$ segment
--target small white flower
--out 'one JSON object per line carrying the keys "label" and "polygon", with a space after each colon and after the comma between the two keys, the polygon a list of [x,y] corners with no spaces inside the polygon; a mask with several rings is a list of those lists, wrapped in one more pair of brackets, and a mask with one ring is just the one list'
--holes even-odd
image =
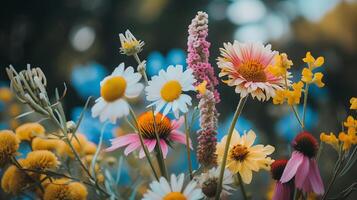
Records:
{"label": "small white flower", "polygon": [[159,75],[153,76],[148,85],[145,89],[148,101],[154,102],[147,107],[156,105],[155,114],[159,112],[164,108],[163,115],[167,115],[171,109],[177,119],[179,116],[179,110],[183,113],[189,112],[187,105],[192,106],[191,97],[183,92],[194,91],[195,89],[193,85],[196,81],[192,73],[193,73],[192,69],[188,69],[184,71],[182,65],[175,65],[177,66],[170,65],[167,69],[167,71],[163,70],[160,70]]}
{"label": "small white flower", "polygon": [[132,33],[128,30],[126,30],[125,35],[121,33],[119,36],[121,44],[120,52],[123,54],[130,56],[138,53],[142,51],[142,47],[144,46],[144,42],[141,41],[136,39]]}
{"label": "small white flower", "polygon": [[142,200],[198,200],[203,198],[204,197],[202,193],[200,188],[197,188],[197,183],[194,181],[190,181],[185,188],[183,187],[184,181],[184,174],[180,174],[177,178],[174,174],[172,174],[170,180],[170,184],[165,178],[161,177],[159,181],[153,181],[150,185],[150,190],[147,191],[144,195]]}
{"label": "small white flower", "polygon": [[[198,183],[201,188],[204,195],[205,195],[205,199],[214,199],[214,198],[216,194],[217,184],[219,179],[220,173],[220,167],[216,167],[218,168],[211,168],[208,172],[204,173],[201,174],[197,179]],[[221,197],[222,198],[232,194],[229,192],[234,190],[230,185],[234,182],[233,177],[233,175],[229,169],[225,169],[222,186]]]}
{"label": "small white flower", "polygon": [[92,109],[92,116],[95,117],[99,116],[100,121],[102,122],[108,119],[113,123],[115,123],[117,119],[129,114],[129,105],[125,99],[126,98],[134,98],[138,97],[143,89],[143,84],[139,83],[141,76],[139,73],[135,73],[133,68],[129,67],[124,70],[124,63],[121,63],[113,72],[112,74],[106,77],[102,80],[100,84],[101,88],[100,93],[101,93],[101,97],[97,99],[95,104]]}

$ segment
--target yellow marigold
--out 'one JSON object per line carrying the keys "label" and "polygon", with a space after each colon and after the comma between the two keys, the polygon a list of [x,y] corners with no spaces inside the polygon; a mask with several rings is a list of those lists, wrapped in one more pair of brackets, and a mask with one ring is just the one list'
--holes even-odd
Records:
{"label": "yellow marigold", "polygon": [[12,97],[12,93],[10,89],[5,87],[1,87],[3,88],[0,88],[0,100],[6,102],[7,102],[11,101],[13,96]]}
{"label": "yellow marigold", "polygon": [[356,97],[352,97],[350,100],[350,105],[351,103],[350,109],[353,110],[357,110],[357,98]]}
{"label": "yellow marigold", "polygon": [[[71,139],[71,143],[73,147],[79,155],[83,155],[84,153],[85,146],[86,146],[88,142],[86,136],[82,134],[78,133],[77,132],[76,136],[78,139],[78,140],[70,134],[67,136]],[[65,144],[64,149],[64,153],[66,153],[69,157],[74,158],[74,154],[72,150],[68,144]]]}
{"label": "yellow marigold", "polygon": [[309,65],[309,68],[314,69],[314,68],[322,66],[324,63],[324,57],[321,56],[316,59],[311,55],[311,52],[307,52],[305,58],[303,58],[303,61]]}
{"label": "yellow marigold", "polygon": [[86,200],[88,195],[87,188],[81,183],[77,182],[73,182],[70,180],[62,178],[63,179],[59,179],[55,180],[45,188],[45,190],[43,198],[45,200]]}
{"label": "yellow marigold", "polygon": [[55,154],[47,150],[38,150],[28,153],[28,154],[26,158],[26,166],[24,167],[31,169],[53,169],[58,167],[59,163],[59,162]]}
{"label": "yellow marigold", "polygon": [[15,156],[17,151],[19,147],[19,141],[16,136],[12,131],[8,130],[4,130],[0,131],[0,167],[4,166],[5,164],[9,162],[12,156]]}
{"label": "yellow marigold", "polygon": [[56,139],[36,137],[36,138],[33,139],[31,144],[32,148],[32,150],[45,150],[54,151],[60,149],[63,142],[62,140]]}
{"label": "yellow marigold", "polygon": [[95,144],[91,142],[87,142],[87,143],[84,148],[84,152],[86,155],[95,154],[95,153],[97,149],[97,148],[96,144]]}
{"label": "yellow marigold", "polygon": [[[17,194],[19,193],[26,187],[31,183],[30,177],[26,175],[24,171],[22,171],[15,166],[16,165],[11,165],[5,172],[2,177],[1,184],[1,186],[4,192],[8,193]],[[23,165],[25,161],[23,160],[19,160],[20,165]]]}
{"label": "yellow marigold", "polygon": [[332,131],[328,136],[326,133],[322,132],[320,135],[320,139],[321,141],[326,143],[330,145],[335,149],[338,151],[339,149],[339,141]]}
{"label": "yellow marigold", "polygon": [[351,135],[347,134],[344,132],[340,132],[339,136],[338,137],[341,142],[343,142],[343,150],[349,150],[352,145],[357,144],[357,137],[355,135]]}
{"label": "yellow marigold", "polygon": [[26,123],[20,126],[15,130],[17,137],[21,140],[31,141],[33,138],[39,135],[44,135],[45,133],[45,129],[41,124],[37,123]]}

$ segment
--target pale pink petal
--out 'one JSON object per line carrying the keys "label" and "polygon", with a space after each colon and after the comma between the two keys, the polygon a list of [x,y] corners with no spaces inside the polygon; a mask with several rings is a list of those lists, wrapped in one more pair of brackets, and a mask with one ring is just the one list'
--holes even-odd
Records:
{"label": "pale pink petal", "polygon": [[140,139],[139,138],[138,134],[134,133],[133,134],[129,134],[122,136],[120,136],[116,138],[110,140],[113,146],[115,143],[115,145],[120,147],[125,146],[131,143],[136,142]]}
{"label": "pale pink petal", "polygon": [[145,143],[147,147],[149,152],[152,152],[156,145],[156,140],[154,139],[150,140],[146,140],[148,141]]}
{"label": "pale pink petal", "polygon": [[272,199],[273,200],[287,200],[291,199],[291,194],[292,189],[289,183],[285,184],[284,184],[279,181],[277,181]]}
{"label": "pale pink petal", "polygon": [[160,144],[162,151],[164,159],[166,159],[166,157],[168,153],[168,146],[165,141],[161,139],[160,142]]}
{"label": "pale pink petal", "polygon": [[178,120],[172,120],[171,125],[172,130],[179,129],[184,122],[184,117],[181,116]]}
{"label": "pale pink petal", "polygon": [[323,182],[321,178],[319,170],[317,165],[316,160],[312,160],[310,164],[310,172],[308,176],[311,184],[311,186],[315,194],[322,195],[324,192],[324,187]]}
{"label": "pale pink petal", "polygon": [[[187,145],[186,140],[186,135],[183,133],[179,131],[175,131],[175,130],[171,132],[170,136],[169,136],[171,140],[179,143]],[[191,150],[192,148],[193,150],[192,146],[192,143],[190,139],[189,141]]]}
{"label": "pale pink petal", "polygon": [[302,161],[300,166],[297,170],[295,177],[295,186],[300,189],[302,189],[303,185],[308,177],[307,176],[309,173],[310,167],[309,162],[310,164],[310,159],[308,157],[304,156],[303,157],[303,161]]}
{"label": "pale pink petal", "polygon": [[125,148],[124,153],[126,156],[130,153],[135,150],[141,145],[139,141],[138,142],[132,143]]}
{"label": "pale pink petal", "polygon": [[283,183],[285,183],[291,180],[295,175],[303,160],[303,157],[304,155],[296,151],[294,151],[285,168],[281,178],[280,181]]}
{"label": "pale pink petal", "polygon": [[139,157],[141,160],[144,156],[145,158],[145,153],[143,149],[143,148],[140,149]]}

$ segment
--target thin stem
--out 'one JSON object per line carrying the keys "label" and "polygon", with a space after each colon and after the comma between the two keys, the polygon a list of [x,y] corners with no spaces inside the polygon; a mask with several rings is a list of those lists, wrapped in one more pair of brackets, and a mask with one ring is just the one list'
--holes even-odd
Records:
{"label": "thin stem", "polygon": [[341,166],[341,159],[340,159],[336,162],[338,162],[337,165],[337,166],[331,179],[325,192],[322,198],[321,199],[321,200],[325,200],[326,199],[329,192],[331,188],[337,177],[339,170]]}
{"label": "thin stem", "polygon": [[244,200],[248,200],[248,197],[245,189],[244,184],[242,180],[242,178],[240,174],[241,173],[237,173],[238,178],[240,187],[242,194],[242,195],[244,199]]}
{"label": "thin stem", "polygon": [[306,110],[308,95],[309,88],[309,84],[307,82],[304,90],[304,100],[303,109],[303,113],[302,122],[304,128],[305,126],[305,122]]}
{"label": "thin stem", "polygon": [[231,123],[229,130],[225,147],[224,152],[224,153],[220,170],[219,182],[218,183],[216,193],[215,200],[219,200],[220,195],[222,188],[223,178],[226,165],[226,164],[230,143],[235,125],[242,111],[248,96],[241,98],[237,107]]}
{"label": "thin stem", "polygon": [[186,142],[187,157],[188,161],[188,165],[190,177],[191,181],[193,178],[193,176],[192,163],[190,149],[190,133],[188,125],[187,114],[186,112],[184,115],[185,126]]}
{"label": "thin stem", "polygon": [[145,143],[144,145],[144,140],[140,129],[137,120],[136,116],[134,112],[131,107],[129,107],[130,113],[130,114],[132,117],[134,121],[137,128],[137,130],[139,137],[140,142],[146,157],[153,172],[156,179],[159,180],[159,178],[156,172],[151,159],[150,156],[150,155],[147,149]]}

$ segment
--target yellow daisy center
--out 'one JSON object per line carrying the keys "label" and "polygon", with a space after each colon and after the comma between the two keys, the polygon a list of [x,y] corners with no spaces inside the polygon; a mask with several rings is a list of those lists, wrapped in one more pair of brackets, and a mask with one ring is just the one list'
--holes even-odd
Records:
{"label": "yellow daisy center", "polygon": [[247,148],[248,147],[243,146],[239,144],[235,145],[230,151],[230,157],[233,159],[237,161],[242,161],[244,160],[246,156],[249,152]]}
{"label": "yellow daisy center", "polygon": [[116,100],[120,98],[124,95],[126,88],[127,84],[125,79],[124,78],[120,76],[116,76],[116,77],[109,78],[109,79],[105,81],[105,82],[101,87],[101,95],[105,101],[106,100],[107,102],[111,102]]}
{"label": "yellow daisy center", "polygon": [[167,194],[163,199],[164,200],[187,200],[187,199],[182,193],[178,192],[171,192]]}
{"label": "yellow daisy center", "polygon": [[134,48],[139,45],[139,41],[135,40],[133,41],[129,41],[125,42],[122,44],[122,48],[126,49],[130,49]]}
{"label": "yellow daisy center", "polygon": [[182,88],[179,82],[175,80],[171,80],[173,81],[167,81],[169,82],[165,83],[160,92],[161,96],[165,101],[170,102],[174,101],[174,100],[178,99],[182,92]]}
{"label": "yellow daisy center", "polygon": [[267,79],[266,74],[265,74],[263,65],[259,62],[253,60],[251,61],[246,61],[241,64],[237,69],[237,72],[248,81],[257,82],[266,82]]}

